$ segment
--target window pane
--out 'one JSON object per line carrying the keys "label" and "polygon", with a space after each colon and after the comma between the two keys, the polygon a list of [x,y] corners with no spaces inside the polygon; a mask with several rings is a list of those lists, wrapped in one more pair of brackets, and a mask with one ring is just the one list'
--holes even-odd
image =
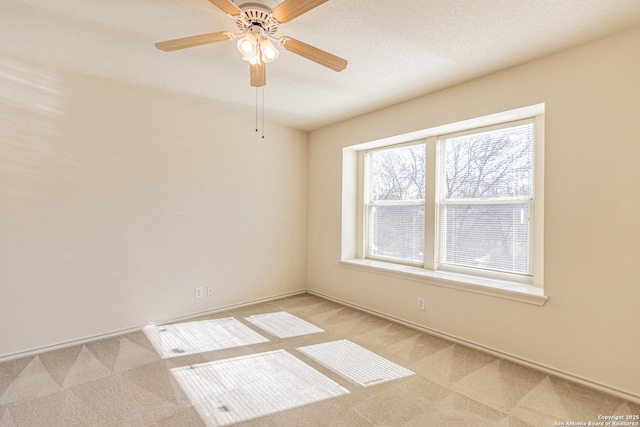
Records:
{"label": "window pane", "polygon": [[370,165],[371,169],[370,180],[370,201],[395,200],[424,200],[425,180],[425,144],[419,144],[410,146],[374,151],[370,153]]}
{"label": "window pane", "polygon": [[449,138],[444,140],[445,158],[445,166],[444,199],[471,199],[506,197],[533,197],[533,163],[534,129],[532,123],[522,125],[475,134]]}
{"label": "window pane", "polygon": [[528,221],[529,213],[528,204],[492,204],[488,205],[468,204],[459,205],[441,205],[440,249],[439,254],[440,262],[462,266],[522,274],[529,274],[529,226]]}
{"label": "window pane", "polygon": [[368,255],[376,257],[390,258],[410,262],[423,262],[424,236],[424,206],[377,206],[370,208],[368,219],[369,223]]}

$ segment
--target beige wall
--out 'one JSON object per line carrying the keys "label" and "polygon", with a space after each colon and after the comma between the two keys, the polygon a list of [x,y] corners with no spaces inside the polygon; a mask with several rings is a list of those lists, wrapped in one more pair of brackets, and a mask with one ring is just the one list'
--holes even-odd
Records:
{"label": "beige wall", "polygon": [[[227,114],[199,102],[98,79],[54,71],[0,55],[0,357],[31,349],[143,325],[149,321],[167,319],[304,289],[306,257],[307,133],[267,123],[265,141],[256,136],[253,118]],[[216,295],[195,300],[194,287],[214,285]]]}
{"label": "beige wall", "polygon": [[[530,63],[312,132],[309,150],[309,229],[307,287],[311,290],[497,350],[640,398],[640,332],[640,190],[640,118],[640,27]],[[542,307],[354,270],[340,266],[342,147],[516,108],[546,102],[545,211],[545,290],[550,300]],[[416,311],[416,298],[426,295],[427,311]]]}
{"label": "beige wall", "polygon": [[[640,29],[636,29],[311,133],[308,151],[306,134],[269,123],[265,142],[255,136],[252,119],[221,112],[196,101],[45,68],[0,55],[0,357],[59,343],[302,289],[309,289],[427,327],[640,397],[640,337],[636,330],[640,320],[640,193],[636,188],[640,180],[640,83]],[[340,266],[342,147],[533,104],[546,102],[545,286],[549,301],[541,307],[348,269]],[[194,300],[193,287],[214,285],[215,296]],[[427,296],[427,312],[414,309],[418,295]]]}

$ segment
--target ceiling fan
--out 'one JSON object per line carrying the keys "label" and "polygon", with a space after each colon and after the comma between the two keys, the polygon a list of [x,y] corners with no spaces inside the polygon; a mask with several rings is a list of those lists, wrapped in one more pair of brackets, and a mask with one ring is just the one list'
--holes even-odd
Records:
{"label": "ceiling fan", "polygon": [[246,1],[237,5],[230,0],[208,0],[215,6],[235,19],[236,25],[241,32],[235,33],[224,31],[193,36],[156,43],[157,48],[166,52],[213,43],[238,39],[237,47],[243,57],[250,65],[250,79],[252,87],[260,87],[266,85],[266,63],[272,62],[279,56],[279,52],[272,42],[276,43],[286,50],[338,72],[344,70],[348,64],[346,60],[320,49],[286,36],[275,38],[280,24],[286,23],[329,0],[285,0],[272,9],[263,2],[251,1]]}

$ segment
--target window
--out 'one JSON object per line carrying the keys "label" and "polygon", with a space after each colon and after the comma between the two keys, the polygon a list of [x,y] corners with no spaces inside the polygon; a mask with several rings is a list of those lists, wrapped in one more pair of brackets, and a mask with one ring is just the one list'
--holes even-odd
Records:
{"label": "window", "polygon": [[371,257],[415,264],[423,262],[424,242],[425,163],[426,145],[422,143],[373,151],[368,154],[366,166],[368,173],[368,196],[366,201],[367,219],[367,255]]}
{"label": "window", "polygon": [[532,252],[531,230],[533,225],[530,215],[533,209],[534,185],[534,122],[529,121],[488,130],[477,130],[459,135],[449,135],[438,138],[438,162],[439,166],[437,199],[438,213],[438,265],[442,268],[472,269],[526,276],[532,276],[531,256]]}
{"label": "window", "polygon": [[387,274],[411,275],[419,280],[438,284],[454,282],[462,289],[469,290],[475,286],[492,288],[492,292],[472,290],[476,292],[495,294],[523,293],[532,303],[543,304],[546,299],[542,293],[543,265],[543,236],[544,104],[509,112],[345,148],[343,184],[343,263],[349,267],[380,270]]}

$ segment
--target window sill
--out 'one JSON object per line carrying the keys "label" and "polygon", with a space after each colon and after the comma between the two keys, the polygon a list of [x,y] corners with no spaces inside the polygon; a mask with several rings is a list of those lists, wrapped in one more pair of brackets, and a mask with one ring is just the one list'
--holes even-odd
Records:
{"label": "window sill", "polygon": [[521,283],[484,278],[448,272],[426,270],[422,268],[402,265],[379,261],[363,259],[349,259],[341,261],[341,265],[346,267],[425,283],[433,285],[466,291],[542,306],[549,298],[543,294],[543,289],[534,286]]}

